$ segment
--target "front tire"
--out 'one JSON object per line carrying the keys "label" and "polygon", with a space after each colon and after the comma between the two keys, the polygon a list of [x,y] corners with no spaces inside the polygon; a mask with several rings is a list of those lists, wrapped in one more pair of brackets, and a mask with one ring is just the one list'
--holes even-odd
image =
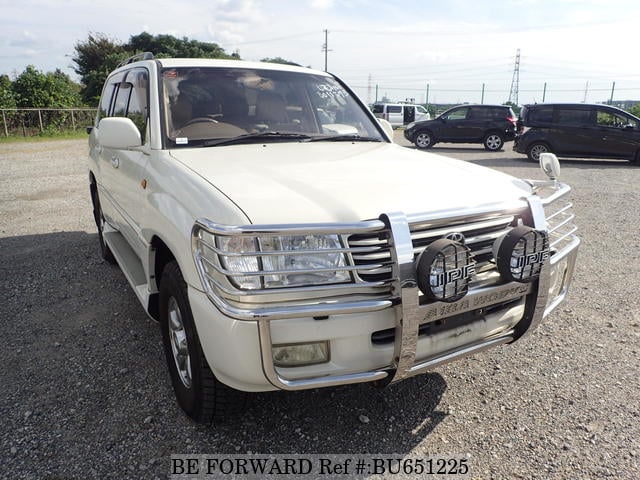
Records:
{"label": "front tire", "polygon": [[504,144],[504,140],[500,134],[496,133],[490,133],[486,135],[483,141],[484,148],[489,151],[496,151],[501,150]]}
{"label": "front tire", "polygon": [[539,162],[540,154],[550,152],[550,148],[546,143],[540,142],[534,142],[528,147],[527,151],[527,155],[530,160],[535,162]]}
{"label": "front tire", "polygon": [[207,424],[218,422],[242,411],[246,402],[246,393],[235,390],[217,380],[211,370],[203,353],[188,299],[187,287],[177,263],[173,260],[163,270],[160,287],[159,300],[160,323],[166,359],[174,391],[179,405],[190,418],[199,423]]}
{"label": "front tire", "polygon": [[414,140],[414,144],[420,149],[427,149],[432,147],[435,143],[435,142],[431,133],[427,131],[423,131],[416,134]]}

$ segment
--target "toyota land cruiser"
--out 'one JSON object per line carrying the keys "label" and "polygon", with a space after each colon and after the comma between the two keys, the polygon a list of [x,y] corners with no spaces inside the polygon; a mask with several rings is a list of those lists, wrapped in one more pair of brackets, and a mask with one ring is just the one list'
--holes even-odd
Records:
{"label": "toyota land cruiser", "polygon": [[236,61],[154,58],[148,53],[122,64],[106,80],[94,126],[90,129],[89,182],[102,257],[119,265],[147,313],[160,323],[169,372],[179,405],[197,422],[212,422],[240,408],[247,392],[306,389],[362,382],[384,386],[481,350],[513,342],[535,328],[565,297],[570,284],[578,246],[568,186],[558,181],[559,167],[553,154],[540,156],[548,180],[519,180],[493,170],[432,154],[422,154],[393,144],[390,125],[376,118],[341,80],[327,73],[299,67]]}

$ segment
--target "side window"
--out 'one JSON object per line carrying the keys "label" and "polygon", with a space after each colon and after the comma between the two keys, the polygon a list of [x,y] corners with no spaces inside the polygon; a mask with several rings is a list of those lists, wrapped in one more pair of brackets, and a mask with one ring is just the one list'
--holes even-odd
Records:
{"label": "side window", "polygon": [[576,126],[587,126],[592,124],[591,117],[591,110],[585,109],[581,109],[559,108],[556,113],[556,118],[557,122],[563,125]]}
{"label": "side window", "polygon": [[445,118],[448,120],[457,120],[466,119],[469,109],[470,108],[467,107],[463,108],[457,109],[447,114]]}
{"label": "side window", "polygon": [[629,118],[620,114],[606,110],[597,110],[596,122],[598,126],[606,127],[621,128],[626,126],[630,124],[635,126],[636,122]]}
{"label": "side window", "polygon": [[528,117],[528,121],[535,122],[551,123],[553,118],[553,107],[536,107],[529,110]]}
{"label": "side window", "polygon": [[98,120],[105,117],[109,116],[110,107],[116,85],[110,82],[104,89],[101,97],[99,110],[98,115]]}
{"label": "side window", "polygon": [[125,82],[121,82],[118,87],[112,113],[112,116],[124,117],[126,114],[130,96],[131,94],[131,85]]}
{"label": "side window", "polygon": [[419,105],[415,107],[417,108],[416,109],[417,113],[425,114],[428,113],[425,109],[425,108]]}
{"label": "side window", "polygon": [[387,107],[387,113],[401,113],[402,111],[402,106],[397,105],[395,106],[390,105],[388,106]]}
{"label": "side window", "polygon": [[379,114],[383,113],[384,106],[381,104],[374,104],[372,108],[372,112],[375,114],[375,113]]}
{"label": "side window", "polygon": [[128,72],[125,79],[114,85],[116,89],[115,98],[112,103],[110,116],[126,117],[131,119],[140,132],[143,143],[145,142],[146,127],[148,116],[148,74],[146,70],[138,68]]}
{"label": "side window", "polygon": [[108,78],[103,89],[98,112],[96,119],[96,127],[100,119],[113,115],[113,105],[118,86],[124,76],[122,74],[118,74],[109,78]]}
{"label": "side window", "polygon": [[140,132],[143,143],[145,142],[145,135],[148,116],[148,75],[146,70],[142,69],[135,69],[127,74],[127,84],[130,85],[130,94],[126,116],[131,119],[138,128]]}

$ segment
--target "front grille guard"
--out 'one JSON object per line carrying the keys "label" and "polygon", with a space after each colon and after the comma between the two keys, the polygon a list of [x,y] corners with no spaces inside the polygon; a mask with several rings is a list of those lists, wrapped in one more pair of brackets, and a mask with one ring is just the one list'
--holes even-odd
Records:
{"label": "front grille guard", "polygon": [[[408,217],[401,213],[382,214],[379,220],[349,224],[268,225],[224,226],[200,219],[193,228],[192,240],[195,263],[203,285],[209,298],[222,313],[234,319],[257,322],[263,372],[270,383],[277,388],[285,390],[297,390],[375,381],[386,384],[412,376],[459,358],[505,343],[511,342],[537,326],[545,315],[550,273],[549,261],[544,265],[537,281],[527,285],[511,283],[493,287],[482,288],[447,306],[454,310],[464,302],[479,308],[502,301],[526,297],[525,318],[513,329],[416,363],[416,355],[419,325],[437,316],[438,303],[420,306],[420,293],[417,285],[414,261],[414,252],[409,223],[437,218],[471,218],[482,213],[498,212],[502,214],[522,211],[523,205],[528,207],[532,214],[535,228],[546,229],[543,200],[534,195],[525,201],[488,205],[479,208],[435,213],[429,215]],[[348,296],[319,300],[309,303],[276,304],[267,307],[251,308],[235,305],[218,295],[210,283],[198,257],[199,233],[202,229],[215,235],[269,235],[332,234],[347,235],[356,233],[388,232],[392,261],[393,277],[389,295],[379,298],[351,300]],[[370,371],[297,379],[283,378],[274,365],[272,353],[271,321],[280,319],[368,313],[383,310],[394,307],[396,317],[394,353],[387,366]],[[564,192],[568,194],[569,186],[557,184]],[[326,290],[344,287],[334,285]]]}

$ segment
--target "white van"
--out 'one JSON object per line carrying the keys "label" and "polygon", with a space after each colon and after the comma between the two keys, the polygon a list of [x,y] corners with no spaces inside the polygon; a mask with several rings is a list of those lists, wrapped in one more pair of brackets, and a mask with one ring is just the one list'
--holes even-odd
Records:
{"label": "white van", "polygon": [[389,121],[393,127],[399,127],[415,121],[430,120],[431,118],[429,112],[421,105],[398,103],[377,103],[372,106],[372,110],[375,116]]}

